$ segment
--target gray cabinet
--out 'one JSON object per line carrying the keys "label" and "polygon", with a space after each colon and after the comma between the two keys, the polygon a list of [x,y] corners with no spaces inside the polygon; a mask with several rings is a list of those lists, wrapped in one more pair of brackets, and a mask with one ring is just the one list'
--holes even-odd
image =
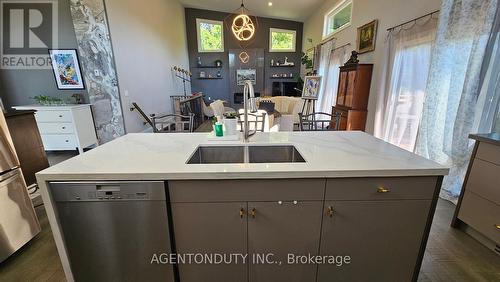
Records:
{"label": "gray cabinet", "polygon": [[323,205],[322,201],[284,201],[280,202],[248,202],[249,213],[248,220],[248,254],[265,254],[272,253],[275,264],[267,264],[253,262],[249,264],[249,282],[280,281],[292,282],[309,281],[314,281],[316,276],[316,264],[288,264],[287,255],[292,254],[305,256],[318,254],[321,229],[321,214]]}
{"label": "gray cabinet", "polygon": [[[212,181],[201,180],[169,181],[176,244],[178,254],[195,253],[248,254],[246,264],[215,265],[211,264],[183,264],[179,266],[181,281],[208,281],[291,282],[314,281],[322,282],[339,281],[411,281],[416,279],[422,257],[436,201],[436,186],[441,181],[436,177],[395,177],[389,178],[298,179],[234,180]],[[342,266],[328,263],[328,259],[323,260],[324,264],[310,263],[306,258],[318,256],[330,257],[347,256],[351,257],[349,263],[345,260]],[[306,257],[305,261],[289,261],[289,255]],[[275,264],[267,264],[269,258]]]}
{"label": "gray cabinet", "polygon": [[[247,217],[244,215],[247,208],[247,204],[243,202],[225,203],[172,203],[172,210],[176,245],[178,254],[247,254]],[[239,282],[247,281],[247,266],[241,262],[228,264],[200,263],[194,261],[191,263],[183,263],[179,264],[180,279],[184,282],[223,281],[230,281]]]}
{"label": "gray cabinet", "polygon": [[407,200],[401,201],[387,200],[379,201],[326,201],[322,228],[321,255],[332,256],[350,256],[350,263],[339,266],[330,264],[323,264],[318,267],[318,282],[343,281],[411,281],[418,257],[431,203],[431,200]]}
{"label": "gray cabinet", "polygon": [[[236,281],[277,281],[314,281],[316,277],[316,265],[287,265],[287,253],[304,255],[317,254],[319,250],[322,210],[325,185],[326,179],[298,179],[296,180],[243,180],[207,181],[170,181],[169,186],[171,194],[172,210],[177,253],[181,254],[192,253],[248,254],[245,264],[216,265],[212,264],[180,264],[179,269],[181,281]],[[273,260],[282,260],[282,265],[269,265],[258,261],[270,253],[274,254]]]}

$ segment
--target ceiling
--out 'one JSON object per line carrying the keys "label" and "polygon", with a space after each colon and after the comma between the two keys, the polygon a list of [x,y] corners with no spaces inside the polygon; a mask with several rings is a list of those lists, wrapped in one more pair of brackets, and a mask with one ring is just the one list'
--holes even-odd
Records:
{"label": "ceiling", "polygon": [[[253,15],[264,17],[283,19],[298,21],[305,21],[312,12],[322,4],[325,0],[246,0],[244,2],[245,6],[250,12]],[[185,7],[202,9],[226,12],[232,12],[239,8],[241,4],[240,0],[179,0]],[[268,6],[268,2],[272,2],[273,6]]]}

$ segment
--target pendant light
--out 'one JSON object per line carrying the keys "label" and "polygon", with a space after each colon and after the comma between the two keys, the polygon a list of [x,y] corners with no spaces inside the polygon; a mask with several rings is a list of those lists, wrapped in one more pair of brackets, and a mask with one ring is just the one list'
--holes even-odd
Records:
{"label": "pendant light", "polygon": [[249,10],[245,6],[242,0],[240,7],[229,15],[225,22],[232,32],[232,33],[239,43],[241,47],[241,45],[246,45],[254,38],[257,27],[257,18],[253,16],[250,16]]}
{"label": "pendant light", "polygon": [[245,7],[243,1],[242,2],[239,11],[239,15],[235,16],[232,23],[231,27],[233,35],[235,36],[237,40],[242,41],[247,41],[251,39],[254,35],[255,31],[255,26],[252,20],[248,14],[248,10]]}

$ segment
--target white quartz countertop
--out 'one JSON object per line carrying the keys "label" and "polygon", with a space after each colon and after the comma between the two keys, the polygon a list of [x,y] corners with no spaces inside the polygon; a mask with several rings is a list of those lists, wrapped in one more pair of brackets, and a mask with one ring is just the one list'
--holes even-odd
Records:
{"label": "white quartz countertop", "polygon": [[186,162],[199,145],[242,145],[242,141],[209,141],[207,133],[189,133],[155,134],[150,133],[130,134],[98,147],[47,169],[37,174],[38,181],[65,180],[163,180],[186,179],[234,179],[257,178],[290,178],[347,177],[406,176],[427,176],[447,175],[448,169],[434,162],[406,151],[362,132],[353,132],[340,131],[336,132],[292,132],[258,133],[250,139],[250,145],[272,144],[276,145],[293,144],[305,159],[304,163],[185,164]]}

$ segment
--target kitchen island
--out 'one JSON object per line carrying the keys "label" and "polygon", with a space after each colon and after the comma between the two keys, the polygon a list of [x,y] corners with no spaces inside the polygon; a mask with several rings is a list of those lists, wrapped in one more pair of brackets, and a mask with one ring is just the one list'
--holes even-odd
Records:
{"label": "kitchen island", "polygon": [[[449,169],[361,132],[280,132],[276,133],[257,133],[249,143],[209,141],[206,134],[129,134],[41,172],[37,176],[60,257],[68,280],[223,281],[406,281],[417,279],[443,177]],[[218,255],[229,259],[217,264],[212,260]],[[203,259],[186,262],[186,256],[194,258],[200,254]]]}

